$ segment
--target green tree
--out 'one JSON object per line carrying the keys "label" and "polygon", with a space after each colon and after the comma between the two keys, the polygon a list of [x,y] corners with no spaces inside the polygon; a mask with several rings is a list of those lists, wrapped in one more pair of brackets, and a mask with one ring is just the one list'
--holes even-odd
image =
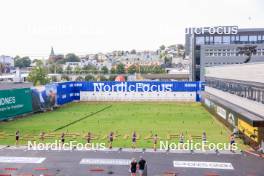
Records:
{"label": "green tree", "polygon": [[166,46],[165,48],[165,45],[161,45],[160,48],[160,50],[165,50]]}
{"label": "green tree", "polygon": [[99,80],[102,81],[108,81],[108,80],[105,76],[101,75],[100,74]]}
{"label": "green tree", "polygon": [[86,80],[84,81],[95,81],[95,77],[92,75],[86,75],[84,79]]}
{"label": "green tree", "polygon": [[80,58],[78,56],[73,53],[70,53],[65,56],[65,61],[68,62],[79,62],[80,60]]}
{"label": "green tree", "polygon": [[125,72],[125,68],[124,64],[118,64],[116,69],[116,73],[119,74],[124,74]]}
{"label": "green tree", "polygon": [[31,72],[29,73],[28,80],[34,83],[32,84],[35,85],[44,85],[50,82],[50,78],[48,78],[46,66],[45,68],[42,62],[38,62],[36,66],[32,68]]}
{"label": "green tree", "polygon": [[112,75],[111,75],[108,80],[111,81],[115,81],[116,76]]}
{"label": "green tree", "polygon": [[14,63],[15,67],[23,68],[28,67],[30,67],[31,63],[31,61],[29,57],[28,56],[20,58],[21,57],[17,56],[13,59],[15,60]]}
{"label": "green tree", "polygon": [[74,69],[74,71],[76,74],[80,74],[81,72],[81,68],[78,66],[77,65]]}
{"label": "green tree", "polygon": [[62,75],[61,78],[61,80],[66,81],[70,81],[70,77],[67,75]]}
{"label": "green tree", "polygon": [[108,68],[105,66],[103,66],[101,70],[103,74],[108,74],[109,72]]}
{"label": "green tree", "polygon": [[110,71],[111,74],[116,74],[116,70],[113,66]]}
{"label": "green tree", "polygon": [[131,65],[128,69],[128,73],[131,74],[133,74],[137,72],[137,67],[135,65]]}
{"label": "green tree", "polygon": [[78,76],[75,80],[76,81],[84,81],[84,78],[82,76]]}
{"label": "green tree", "polygon": [[65,68],[67,69],[65,70],[67,74],[70,74],[72,70],[72,69],[69,65]]}

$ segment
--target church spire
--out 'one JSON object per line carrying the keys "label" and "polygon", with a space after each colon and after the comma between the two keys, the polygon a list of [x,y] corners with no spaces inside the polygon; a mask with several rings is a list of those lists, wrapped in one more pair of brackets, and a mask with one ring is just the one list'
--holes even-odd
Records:
{"label": "church spire", "polygon": [[53,47],[51,47],[51,50],[50,57],[55,56]]}

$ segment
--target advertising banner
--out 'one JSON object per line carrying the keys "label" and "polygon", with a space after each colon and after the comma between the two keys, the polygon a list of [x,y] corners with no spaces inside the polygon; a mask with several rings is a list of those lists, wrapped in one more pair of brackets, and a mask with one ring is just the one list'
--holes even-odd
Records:
{"label": "advertising banner", "polygon": [[219,106],[216,107],[217,114],[223,118],[224,119],[226,119],[227,114],[225,109]]}
{"label": "advertising banner", "polygon": [[32,112],[32,101],[31,90],[28,88],[24,88],[22,89],[1,90],[0,93],[0,121],[3,120],[8,119],[6,118],[13,117],[26,113]]}
{"label": "advertising banner", "polygon": [[239,117],[238,119],[238,127],[239,131],[240,131],[248,137],[256,142],[258,142],[259,137],[258,134],[258,127],[254,127],[249,124],[241,119]]}
{"label": "advertising banner", "polygon": [[178,81],[170,82],[150,81],[136,81],[134,82],[83,82],[82,84],[81,91],[105,92],[188,92],[199,91],[201,87],[199,82],[176,82]]}

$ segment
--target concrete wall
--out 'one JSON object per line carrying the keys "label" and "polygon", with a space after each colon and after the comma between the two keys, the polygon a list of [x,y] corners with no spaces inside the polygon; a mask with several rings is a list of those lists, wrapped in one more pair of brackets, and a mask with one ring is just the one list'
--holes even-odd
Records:
{"label": "concrete wall", "polygon": [[247,64],[231,65],[220,66],[208,67],[205,70],[205,77],[210,77],[226,79],[230,79],[244,81],[248,81],[255,82],[264,83],[264,62],[260,62],[262,63],[251,63]]}

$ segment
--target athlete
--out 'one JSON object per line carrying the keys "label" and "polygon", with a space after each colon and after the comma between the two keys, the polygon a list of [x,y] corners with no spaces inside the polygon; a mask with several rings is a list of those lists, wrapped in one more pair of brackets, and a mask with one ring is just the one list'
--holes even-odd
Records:
{"label": "athlete", "polygon": [[132,135],[132,148],[135,149],[136,148],[136,144],[137,136],[135,130]]}
{"label": "athlete", "polygon": [[61,140],[62,146],[64,144],[65,140],[65,134],[63,132],[61,136]]}
{"label": "athlete", "polygon": [[16,147],[19,143],[20,133],[18,129],[15,134],[16,143]]}
{"label": "athlete", "polygon": [[233,152],[234,150],[233,151],[233,147],[235,144],[235,139],[233,134],[231,134],[230,139],[230,151]]}
{"label": "athlete", "polygon": [[202,142],[204,145],[207,141],[206,133],[205,130],[202,134]]}
{"label": "athlete", "polygon": [[46,132],[41,132],[40,135],[40,140],[43,142],[44,141],[45,133]]}
{"label": "athlete", "polygon": [[90,144],[91,142],[91,134],[92,133],[88,132],[87,137],[87,143]]}
{"label": "athlete", "polygon": [[109,149],[112,149],[112,145],[114,136],[114,133],[112,132],[110,132],[109,137]]}
{"label": "athlete", "polygon": [[183,133],[181,133],[179,139],[180,147],[182,147],[184,142],[184,137]]}
{"label": "athlete", "polygon": [[153,138],[153,142],[154,146],[152,147],[154,147],[154,151],[158,150],[157,149],[157,147],[158,137],[156,133],[155,136]]}

